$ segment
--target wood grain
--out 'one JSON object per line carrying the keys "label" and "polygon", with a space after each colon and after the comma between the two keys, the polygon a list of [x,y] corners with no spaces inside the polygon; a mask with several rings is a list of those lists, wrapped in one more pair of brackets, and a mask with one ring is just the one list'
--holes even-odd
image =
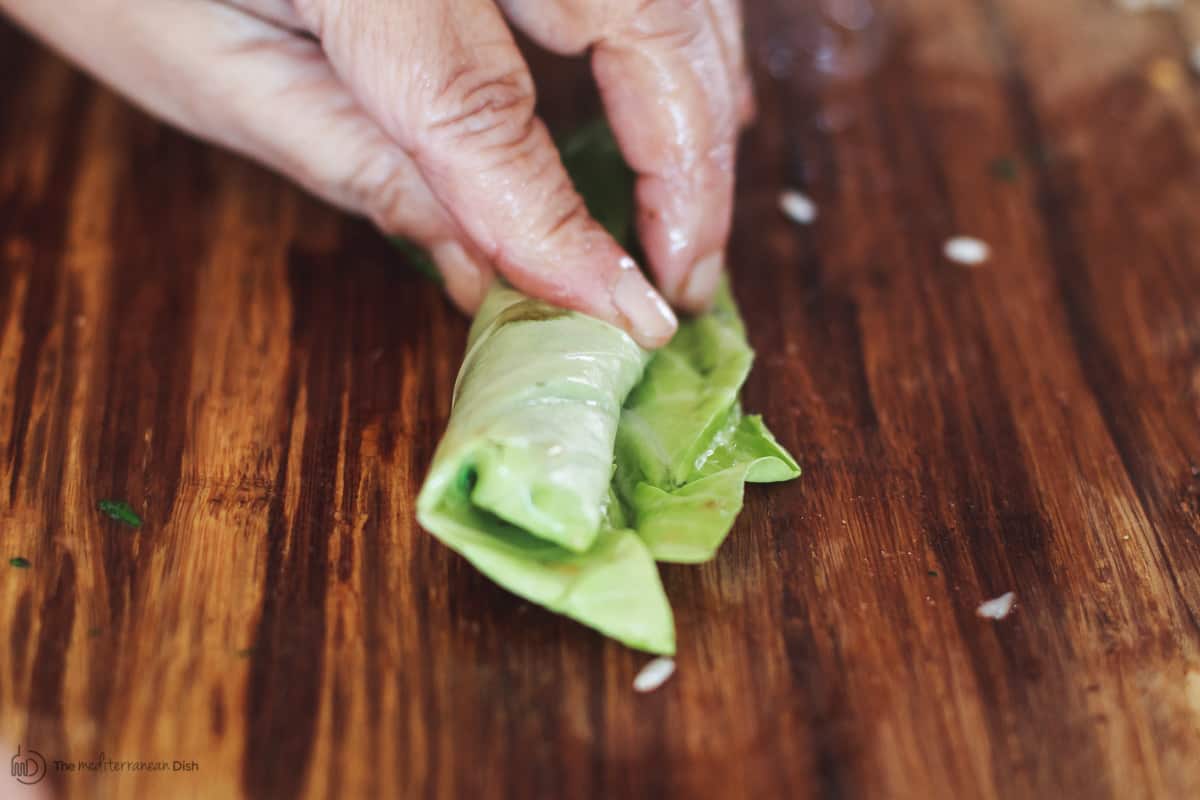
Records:
{"label": "wood grain", "polygon": [[[860,79],[816,79],[805,59],[812,15],[793,0],[748,3],[761,118],[744,145],[732,263],[759,360],[746,395],[806,467],[800,482],[752,489],[745,514],[715,563],[663,570],[680,628],[679,672],[659,693],[637,696],[630,683],[646,659],[500,591],[415,526],[412,503],[444,421],[467,323],[366,224],[338,215],[255,167],[156,124],[8,27],[0,35],[0,414],[0,757],[22,744],[56,760],[197,760],[199,772],[54,772],[40,787],[59,797],[387,797],[1192,798],[1200,796],[1200,80],[1185,71],[1190,37],[1200,38],[1195,10],[1129,15],[1100,0],[908,0],[885,6],[878,66]],[[583,65],[554,62],[542,91],[547,115],[562,124],[595,110]],[[989,241],[993,259],[973,270],[946,262],[941,243],[959,233]],[[821,209],[815,226],[793,226],[774,207],[783,186],[802,187]],[[146,521],[135,531],[96,512],[99,498],[128,499]],[[978,619],[977,604],[1009,590],[1019,599],[1007,620]],[[0,797],[33,797],[2,771]]]}

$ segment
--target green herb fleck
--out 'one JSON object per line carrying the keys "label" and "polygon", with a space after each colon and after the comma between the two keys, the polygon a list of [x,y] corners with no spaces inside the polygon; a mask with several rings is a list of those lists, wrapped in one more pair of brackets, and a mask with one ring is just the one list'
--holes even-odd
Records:
{"label": "green herb fleck", "polygon": [[99,627],[90,627],[87,631],[87,635],[93,638],[98,636],[102,633],[102,629]]}
{"label": "green herb fleck", "polygon": [[935,570],[929,570],[927,573],[928,576],[933,577],[938,577],[939,573]]}
{"label": "green herb fleck", "polygon": [[14,557],[9,559],[9,565],[14,568],[25,569],[31,567],[31,562],[23,557]]}
{"label": "green herb fleck", "polygon": [[464,496],[469,497],[473,491],[478,479],[478,472],[475,464],[466,464],[457,477],[457,488]]}
{"label": "green herb fleck", "polygon": [[988,171],[991,176],[999,180],[1011,183],[1016,181],[1019,176],[1019,165],[1016,159],[1010,156],[1002,156],[991,160],[988,165]]}
{"label": "green herb fleck", "polygon": [[247,658],[251,656],[255,650],[252,646],[247,648],[243,648],[236,651],[236,655],[240,658]]}
{"label": "green herb fleck", "polygon": [[129,504],[125,501],[107,500],[100,500],[97,505],[99,510],[111,518],[135,528],[141,527],[142,519],[137,515]]}

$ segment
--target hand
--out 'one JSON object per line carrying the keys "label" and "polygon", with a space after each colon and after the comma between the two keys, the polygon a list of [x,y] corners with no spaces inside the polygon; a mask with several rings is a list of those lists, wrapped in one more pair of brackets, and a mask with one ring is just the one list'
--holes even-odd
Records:
{"label": "hand", "polygon": [[47,0],[0,0],[0,8],[146,108],[186,130],[262,161],[338,206],[369,216],[384,231],[409,237],[430,249],[453,299],[468,311],[477,306],[495,270],[529,293],[621,325],[646,347],[662,345],[676,329],[675,316],[627,255],[588,214],[566,175],[545,126],[534,114],[535,88],[503,15],[551,51],[568,54],[591,49],[594,73],[624,156],[637,172],[638,229],[652,273],[665,296],[683,310],[700,311],[710,302],[721,273],[730,223],[736,135],[753,104],[744,64],[737,0],[499,0],[391,0],[90,0],[86,4]]}

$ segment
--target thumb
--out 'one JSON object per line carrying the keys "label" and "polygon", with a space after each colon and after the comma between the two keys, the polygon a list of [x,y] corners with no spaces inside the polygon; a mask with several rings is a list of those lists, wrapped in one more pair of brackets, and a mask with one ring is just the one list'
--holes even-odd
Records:
{"label": "thumb", "polygon": [[657,347],[668,341],[677,326],[674,314],[627,254],[588,213],[561,162],[545,125],[536,117],[533,82],[503,19],[491,0],[457,0],[434,3],[417,0],[345,0],[335,5],[327,0],[310,0],[301,10],[343,81],[356,93],[362,106],[411,154],[433,193],[497,270],[521,290],[623,327],[644,347]]}

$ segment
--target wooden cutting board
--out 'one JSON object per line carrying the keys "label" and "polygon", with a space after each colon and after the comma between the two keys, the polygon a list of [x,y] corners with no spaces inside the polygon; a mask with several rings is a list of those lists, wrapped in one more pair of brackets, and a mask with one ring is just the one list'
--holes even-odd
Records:
{"label": "wooden cutting board", "polygon": [[[0,797],[34,797],[4,767],[19,745],[50,762],[43,788],[59,797],[966,798],[1198,798],[1200,788],[1200,80],[1187,67],[1190,42],[1200,39],[1196,10],[1131,14],[1099,0],[905,0],[855,42],[880,34],[878,67],[861,79],[813,79],[803,4],[767,0],[747,4],[761,119],[744,144],[731,262],[759,360],[746,397],[805,465],[801,481],[750,490],[746,512],[715,563],[663,569],[681,638],[677,674],[655,695],[634,694],[631,681],[647,659],[500,591],[414,525],[413,500],[446,415],[467,323],[368,226],[323,207],[261,170],[154,123],[14,31],[0,29],[0,782]],[[541,89],[546,115],[561,126],[594,112],[584,66],[558,63]],[[986,240],[992,258],[973,269],[946,260],[942,244],[957,234]],[[785,186],[803,188],[820,210],[814,225],[793,225],[776,208]],[[135,531],[97,513],[98,499],[127,499],[146,521]],[[1017,605],[1003,621],[977,617],[979,603],[1012,590]],[[166,762],[165,772],[114,770],[116,761]]]}

